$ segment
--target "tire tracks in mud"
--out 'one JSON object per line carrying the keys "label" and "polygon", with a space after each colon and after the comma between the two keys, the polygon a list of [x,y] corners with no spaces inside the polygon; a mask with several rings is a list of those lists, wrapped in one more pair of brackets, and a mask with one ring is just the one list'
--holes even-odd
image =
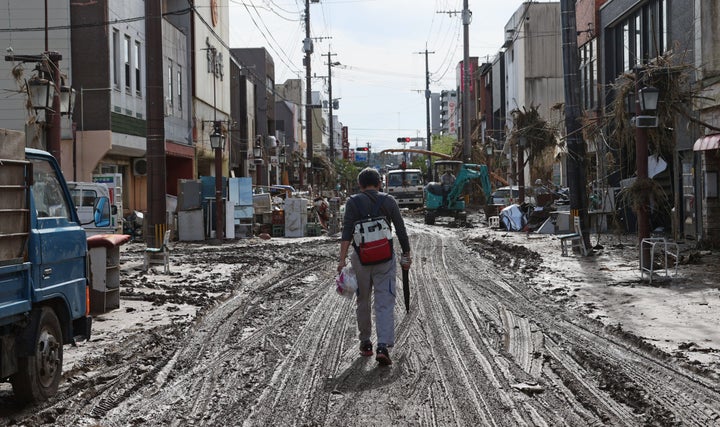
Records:
{"label": "tire tracks in mud", "polygon": [[[200,320],[196,333],[189,336],[187,344],[178,350],[177,362],[169,374],[166,382],[126,401],[115,413],[108,413],[108,421],[122,423],[128,413],[140,414],[147,425],[182,425],[188,423],[207,425],[230,424],[237,425],[251,414],[252,404],[267,392],[267,387],[282,370],[282,365],[293,353],[310,355],[314,352],[310,346],[301,351],[292,349],[303,342],[293,335],[302,335],[301,327],[309,310],[328,289],[324,285],[327,279],[307,280],[325,260],[306,263],[297,271],[278,270],[256,278],[255,287],[232,298]],[[293,293],[304,295],[297,300]]]}
{"label": "tire tracks in mud", "polygon": [[[39,426],[54,418],[68,425],[188,425],[358,425],[362,424],[443,426],[450,425],[720,425],[720,392],[716,382],[683,368],[539,292],[532,284],[533,261],[525,251],[480,240],[463,238],[463,230],[424,226],[408,220],[415,261],[410,272],[412,296],[409,314],[401,302],[396,303],[396,340],[392,367],[378,367],[373,359],[358,357],[354,302],[337,296],[333,289],[334,263],[338,242],[329,238],[297,255],[298,245],[284,250],[281,244],[265,250],[281,257],[293,255],[303,262],[262,269],[257,264],[237,273],[245,282],[231,298],[208,311],[182,334],[169,328],[155,337],[141,337],[129,341],[103,369],[68,375],[74,384],[64,389],[60,405],[51,405],[26,419]],[[398,278],[398,298],[402,289]]]}
{"label": "tire tracks in mud", "polygon": [[[565,395],[569,391],[575,394],[577,402],[595,414],[599,422],[615,424],[620,423],[632,425],[652,424],[663,425],[713,425],[719,422],[720,395],[716,383],[692,372],[681,369],[666,360],[642,349],[623,338],[612,334],[597,323],[554,304],[525,284],[527,280],[517,280],[509,284],[517,288],[516,297],[502,302],[517,312],[530,319],[544,331],[546,354],[544,358],[547,366],[561,379]],[[545,377],[550,378],[550,373],[545,369]]]}

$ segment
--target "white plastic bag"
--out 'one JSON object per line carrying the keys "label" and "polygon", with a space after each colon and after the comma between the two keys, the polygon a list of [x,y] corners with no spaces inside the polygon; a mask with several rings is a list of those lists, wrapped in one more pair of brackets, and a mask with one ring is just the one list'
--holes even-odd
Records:
{"label": "white plastic bag", "polygon": [[352,265],[348,264],[343,269],[336,278],[336,290],[339,295],[349,298],[351,298],[357,290],[358,287],[355,273],[352,267]]}

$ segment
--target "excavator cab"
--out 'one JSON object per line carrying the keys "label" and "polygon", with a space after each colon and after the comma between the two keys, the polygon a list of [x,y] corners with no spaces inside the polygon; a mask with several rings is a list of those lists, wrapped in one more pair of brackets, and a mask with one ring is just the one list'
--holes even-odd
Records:
{"label": "excavator cab", "polygon": [[[431,225],[435,223],[435,219],[442,216],[454,218],[456,221],[465,222],[467,218],[463,194],[465,186],[470,180],[480,179],[485,193],[490,195],[490,182],[486,165],[465,164],[461,161],[451,160],[439,160],[434,163],[434,175],[439,181],[428,183],[425,188],[425,223]],[[454,175],[454,180],[443,179],[443,174],[447,171]]]}

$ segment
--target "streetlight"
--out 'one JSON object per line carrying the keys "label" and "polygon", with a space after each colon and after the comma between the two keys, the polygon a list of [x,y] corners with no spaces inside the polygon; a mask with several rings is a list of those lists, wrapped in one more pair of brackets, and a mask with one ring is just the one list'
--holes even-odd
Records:
{"label": "streetlight", "polygon": [[299,170],[300,164],[299,160],[296,158],[294,158],[292,163],[293,171],[293,181],[297,182],[301,187],[302,185],[302,175]]}
{"label": "streetlight", "polygon": [[262,185],[262,174],[263,154],[262,145],[263,139],[262,135],[256,135],[255,142],[253,149],[254,164],[256,165],[256,186]]}
{"label": "streetlight", "polygon": [[31,105],[37,114],[38,110],[47,110],[52,108],[52,101],[54,96],[55,88],[51,81],[38,77],[34,77],[26,82],[26,88]]}
{"label": "streetlight", "polygon": [[286,155],[285,152],[285,148],[282,148],[278,156],[278,161],[280,168],[280,184],[284,184],[283,185],[287,184],[285,178],[285,165],[287,161]]}
{"label": "streetlight", "polygon": [[215,194],[215,205],[216,213],[215,217],[216,223],[216,237],[221,243],[224,237],[224,214],[224,206],[222,206],[222,154],[224,147],[224,136],[221,131],[221,123],[218,121],[213,121],[213,130],[209,137],[211,147],[214,151],[215,159],[215,184],[216,189]]}
{"label": "streetlight", "polygon": [[60,86],[60,115],[71,115],[74,107],[75,99],[75,90],[68,86]]}
{"label": "streetlight", "polygon": [[224,213],[225,209],[222,205],[222,166],[223,160],[222,158],[224,146],[224,136],[222,133],[221,122],[217,120],[216,91],[216,83],[218,68],[218,54],[217,49],[213,46],[209,46],[202,50],[207,50],[211,57],[213,85],[213,130],[209,137],[211,147],[214,151],[215,181],[215,206],[216,238],[221,244],[224,238],[224,230],[225,222]]}
{"label": "streetlight", "polygon": [[520,204],[524,203],[525,195],[525,178],[524,173],[525,165],[524,152],[527,145],[527,137],[521,134],[518,139],[518,152],[517,156],[518,180],[518,200]]}
{"label": "streetlight", "polygon": [[[641,184],[648,179],[648,138],[647,127],[657,127],[658,122],[656,112],[659,95],[659,90],[653,86],[640,87],[641,69],[635,68],[635,115],[630,122],[636,127],[636,158],[637,182]],[[637,212],[638,242],[640,250],[640,266],[641,270],[649,264],[649,248],[643,248],[642,241],[650,236],[649,213],[649,195],[647,191],[638,191],[636,194],[638,207]]]}
{"label": "streetlight", "polygon": [[489,157],[493,155],[494,149],[494,148],[491,141],[490,143],[489,143],[485,146],[486,154]]}
{"label": "streetlight", "polygon": [[333,62],[329,60],[332,54],[328,51],[328,86],[329,106],[328,110],[329,132],[329,143],[330,159],[332,162],[335,158],[334,135],[333,110],[335,106],[334,101],[332,97],[332,67],[341,65],[341,62]]}
{"label": "streetlight", "polygon": [[308,183],[307,183],[309,187],[313,185],[314,181],[314,172],[312,169],[312,160],[310,159],[306,159],[305,162],[305,167],[308,174]]}

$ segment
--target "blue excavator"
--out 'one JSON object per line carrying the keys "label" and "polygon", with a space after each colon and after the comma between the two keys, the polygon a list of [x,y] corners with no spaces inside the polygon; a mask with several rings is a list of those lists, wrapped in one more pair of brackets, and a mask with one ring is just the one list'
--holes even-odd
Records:
{"label": "blue excavator", "polygon": [[491,186],[487,165],[466,164],[461,161],[451,160],[438,160],[433,163],[434,171],[433,177],[440,177],[446,170],[454,176],[453,182],[429,182],[424,189],[424,219],[426,224],[433,225],[437,217],[451,217],[462,223],[466,222],[467,218],[464,195],[465,187],[470,181],[479,179],[488,202],[491,196]]}

